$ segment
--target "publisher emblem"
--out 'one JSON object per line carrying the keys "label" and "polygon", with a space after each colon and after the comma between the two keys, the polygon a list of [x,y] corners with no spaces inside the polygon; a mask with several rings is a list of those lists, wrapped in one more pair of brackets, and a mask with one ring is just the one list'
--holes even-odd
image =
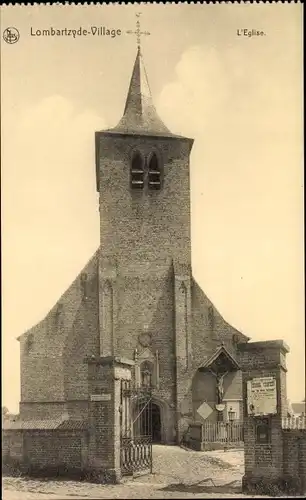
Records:
{"label": "publisher emblem", "polygon": [[13,27],[9,27],[5,29],[3,33],[3,38],[6,43],[11,44],[18,42],[20,35],[18,29]]}

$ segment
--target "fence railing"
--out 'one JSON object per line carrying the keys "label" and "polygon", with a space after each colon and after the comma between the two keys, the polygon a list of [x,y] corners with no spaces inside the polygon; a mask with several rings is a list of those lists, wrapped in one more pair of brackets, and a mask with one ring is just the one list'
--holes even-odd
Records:
{"label": "fence railing", "polygon": [[230,421],[226,422],[203,422],[203,441],[213,443],[236,443],[243,442],[244,438],[243,426],[243,422],[239,421]]}
{"label": "fence railing", "polygon": [[283,417],[282,420],[282,428],[285,429],[306,429],[306,415],[302,416],[296,417]]}

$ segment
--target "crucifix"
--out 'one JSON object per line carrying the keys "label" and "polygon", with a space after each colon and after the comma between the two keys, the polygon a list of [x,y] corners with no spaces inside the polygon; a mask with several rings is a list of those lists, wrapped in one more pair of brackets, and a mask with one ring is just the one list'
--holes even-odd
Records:
{"label": "crucifix", "polygon": [[228,371],[221,373],[216,373],[212,370],[210,368],[210,371],[216,379],[216,383],[217,399],[218,404],[221,404],[223,400],[224,392],[223,381],[225,376],[227,375]]}
{"label": "crucifix", "polygon": [[129,30],[125,33],[136,35],[137,45],[139,51],[140,51],[141,45],[141,36],[144,35],[150,35],[150,32],[146,31],[141,31],[140,24],[140,17],[141,13],[139,12],[137,13],[136,14],[137,20],[136,25],[136,29],[135,31]]}

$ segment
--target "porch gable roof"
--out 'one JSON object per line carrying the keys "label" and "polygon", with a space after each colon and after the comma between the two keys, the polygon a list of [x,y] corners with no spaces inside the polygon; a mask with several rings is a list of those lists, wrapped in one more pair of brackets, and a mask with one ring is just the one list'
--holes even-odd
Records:
{"label": "porch gable roof", "polygon": [[[199,370],[207,371],[211,369],[213,370],[215,366],[221,365],[222,364],[227,371],[233,371],[240,370],[240,367],[238,363],[235,359],[229,352],[224,345],[221,345],[211,357],[206,360],[204,364]],[[213,371],[218,371],[217,369]]]}

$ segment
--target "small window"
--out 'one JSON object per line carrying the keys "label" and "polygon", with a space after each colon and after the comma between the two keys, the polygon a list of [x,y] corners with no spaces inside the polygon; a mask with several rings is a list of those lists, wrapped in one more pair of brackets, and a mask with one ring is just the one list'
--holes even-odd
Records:
{"label": "small window", "polygon": [[130,172],[131,188],[134,189],[143,189],[144,185],[144,163],[142,158],[140,154],[136,153],[133,157],[131,164],[131,174]]}
{"label": "small window", "polygon": [[271,439],[271,429],[270,422],[268,418],[261,418],[263,419],[259,419],[256,423],[256,442],[260,444],[265,444],[270,443]]}
{"label": "small window", "polygon": [[149,189],[159,190],[161,187],[161,173],[159,164],[158,159],[155,153],[150,157],[149,164],[148,181]]}

